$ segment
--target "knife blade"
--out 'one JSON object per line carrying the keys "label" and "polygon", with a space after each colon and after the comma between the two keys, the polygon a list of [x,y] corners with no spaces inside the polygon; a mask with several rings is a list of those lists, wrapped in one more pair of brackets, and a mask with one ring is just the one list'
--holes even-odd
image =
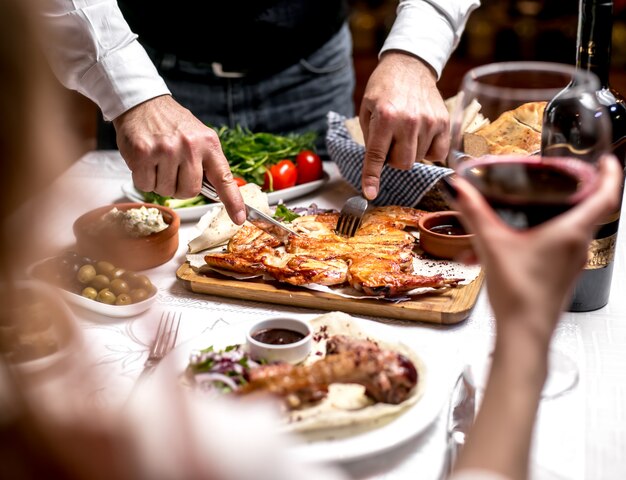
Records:
{"label": "knife blade", "polygon": [[471,372],[469,367],[465,367],[457,378],[452,392],[447,420],[447,438],[446,461],[444,468],[449,476],[458,457],[458,455],[465,443],[466,437],[474,421],[475,413],[475,388],[471,379]]}
{"label": "knife blade", "polygon": [[247,220],[262,230],[286,243],[290,235],[299,236],[298,234],[273,218],[261,211],[249,205],[246,205]]}
{"label": "knife blade", "polygon": [[[270,216],[252,206],[244,203],[246,210],[246,217],[249,222],[273,236],[286,243],[289,235],[299,236],[296,232],[290,229]],[[204,180],[201,189],[201,194],[214,201],[220,202],[219,197],[214,187]]]}

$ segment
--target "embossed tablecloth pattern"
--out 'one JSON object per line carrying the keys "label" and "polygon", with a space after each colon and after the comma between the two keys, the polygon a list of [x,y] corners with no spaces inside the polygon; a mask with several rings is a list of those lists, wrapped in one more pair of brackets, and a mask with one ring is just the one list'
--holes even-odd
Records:
{"label": "embossed tablecloth pattern", "polygon": [[[602,479],[626,478],[626,425],[624,409],[626,402],[626,300],[624,238],[622,233],[619,242],[610,306],[599,311],[585,314],[566,314],[557,331],[554,346],[574,358],[581,369],[580,384],[570,393],[560,398],[542,402],[533,451],[533,478]],[[207,331],[257,318],[286,313],[308,317],[324,312],[194,294],[185,289],[175,278],[175,270],[183,262],[192,222],[181,225],[179,250],[170,262],[147,273],[159,290],[157,304],[146,313],[126,319],[107,318],[76,307],[71,307],[81,325],[103,379],[93,398],[100,402],[115,403],[124,401],[141,369],[147,353],[147,346],[154,335],[161,311],[174,310],[183,313],[179,343]],[[124,200],[121,185],[131,180],[130,173],[117,152],[93,152],[78,160],[42,197],[58,199],[45,205],[54,221],[46,226],[51,249],[70,247],[73,241],[71,226],[77,216],[95,207]],[[443,459],[445,430],[443,414],[432,426],[420,435],[390,452],[342,466],[352,478],[392,479],[437,479]],[[471,317],[458,326],[442,327],[405,322],[376,319],[397,328],[399,336],[448,351],[450,382],[462,363],[489,350],[494,334],[494,321],[483,289]],[[294,205],[307,205],[314,200],[321,208],[339,207],[355,190],[341,179],[334,164],[327,164],[332,179],[321,191],[290,203]]]}

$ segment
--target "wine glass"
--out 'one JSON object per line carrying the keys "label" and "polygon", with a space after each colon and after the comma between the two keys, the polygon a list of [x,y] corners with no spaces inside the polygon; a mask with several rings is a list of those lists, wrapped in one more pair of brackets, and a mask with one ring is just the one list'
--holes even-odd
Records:
{"label": "wine glass", "polygon": [[[562,64],[542,62],[504,62],[485,65],[469,70],[463,78],[452,114],[451,146],[448,162],[456,173],[471,183],[484,197],[497,214],[511,227],[517,229],[531,228],[566,211],[594,190],[599,157],[611,150],[611,126],[607,110],[597,102],[595,91],[599,89],[599,80],[593,73]],[[578,370],[574,361],[556,349],[551,349],[549,371],[542,395],[546,398],[558,396],[572,388],[578,381]],[[473,368],[476,384],[479,388],[486,379],[490,361],[485,359]]]}

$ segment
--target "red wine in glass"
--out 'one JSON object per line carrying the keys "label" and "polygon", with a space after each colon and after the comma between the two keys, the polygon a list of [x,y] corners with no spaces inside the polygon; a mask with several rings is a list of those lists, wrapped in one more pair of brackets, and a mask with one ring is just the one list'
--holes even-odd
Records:
{"label": "red wine in glass", "polygon": [[515,156],[485,156],[465,161],[457,169],[457,173],[467,180],[478,189],[497,214],[513,228],[526,229],[540,224],[570,209],[593,191],[598,176],[595,166],[580,159],[569,157]]}

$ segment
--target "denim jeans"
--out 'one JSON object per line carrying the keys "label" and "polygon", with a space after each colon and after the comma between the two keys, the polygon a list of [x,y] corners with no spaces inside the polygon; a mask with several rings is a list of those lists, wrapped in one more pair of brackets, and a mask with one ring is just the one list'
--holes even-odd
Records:
{"label": "denim jeans", "polygon": [[145,47],[176,100],[206,124],[216,127],[226,125],[233,127],[238,124],[255,132],[259,131],[279,133],[316,131],[318,135],[316,146],[321,158],[327,158],[325,135],[327,128],[327,112],[334,111],[348,117],[354,116],[353,94],[355,81],[352,59],[352,41],[347,23],[328,41],[314,53],[279,72],[269,75],[257,75],[252,71],[239,78],[224,78],[215,75],[210,65],[187,62],[168,54],[160,54],[149,47]]}

